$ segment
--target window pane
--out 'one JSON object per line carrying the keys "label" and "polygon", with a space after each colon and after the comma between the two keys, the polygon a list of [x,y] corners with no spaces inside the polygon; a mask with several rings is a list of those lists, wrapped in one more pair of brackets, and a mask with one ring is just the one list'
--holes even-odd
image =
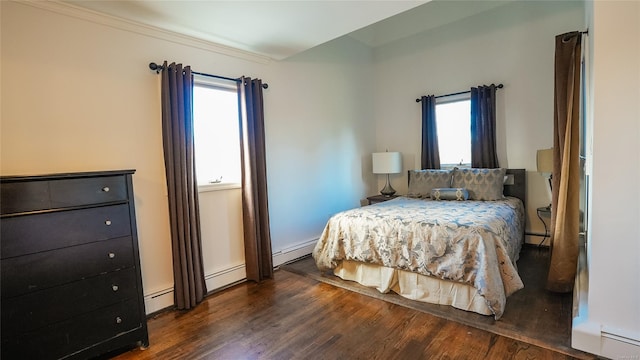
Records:
{"label": "window pane", "polygon": [[195,85],[194,90],[194,133],[197,180],[200,185],[208,184],[219,180],[225,183],[240,183],[241,178],[240,160],[238,101],[237,94],[235,90]]}
{"label": "window pane", "polygon": [[470,100],[464,100],[462,101],[451,102],[436,105],[436,119],[440,157],[441,164],[455,165],[462,164],[471,164],[470,113]]}

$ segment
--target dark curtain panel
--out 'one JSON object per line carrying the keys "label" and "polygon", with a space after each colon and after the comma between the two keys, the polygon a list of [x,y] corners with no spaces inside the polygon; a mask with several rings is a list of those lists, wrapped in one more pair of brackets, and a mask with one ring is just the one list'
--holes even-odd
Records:
{"label": "dark curtain panel", "polygon": [[242,177],[242,200],[245,256],[247,279],[258,282],[268,278],[273,278],[273,269],[268,206],[266,160],[262,84],[262,80],[242,77],[238,85],[240,118]]}
{"label": "dark curtain panel", "polygon": [[422,96],[421,100],[422,108],[422,134],[421,165],[422,169],[440,169],[441,165],[440,163],[439,148],[436,121],[436,100],[435,96],[432,95],[428,96]]}
{"label": "dark curtain panel", "polygon": [[178,309],[190,309],[201,301],[206,293],[206,288],[203,267],[199,215],[198,196],[195,169],[193,121],[193,88],[191,70],[189,66],[183,68],[181,64],[168,65],[165,60],[162,75],[162,122],[164,153],[172,244],[174,283],[174,300]]}
{"label": "dark curtain panel", "polygon": [[497,168],[499,167],[496,149],[496,86],[492,84],[488,86],[471,87],[471,166],[474,168]]}
{"label": "dark curtain panel", "polygon": [[569,292],[573,289],[576,273],[579,250],[579,212],[580,180],[581,176],[579,165],[579,125],[580,117],[579,112],[581,57],[581,32],[574,32],[556,36],[555,45],[554,129],[554,152],[552,197],[551,242],[551,257],[546,289],[557,292]]}

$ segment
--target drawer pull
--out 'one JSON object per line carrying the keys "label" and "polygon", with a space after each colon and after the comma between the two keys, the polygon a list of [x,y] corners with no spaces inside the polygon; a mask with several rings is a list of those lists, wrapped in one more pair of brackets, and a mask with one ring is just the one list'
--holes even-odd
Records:
{"label": "drawer pull", "polygon": [[112,289],[114,292],[118,291],[119,288],[118,285],[112,285]]}
{"label": "drawer pull", "polygon": [[102,188],[102,191],[105,192],[109,192],[110,190],[111,189],[107,186],[106,186]]}
{"label": "drawer pull", "polygon": [[122,323],[122,319],[120,317],[116,317],[115,322],[118,324]]}
{"label": "drawer pull", "polygon": [[110,252],[109,251],[108,256],[110,259],[116,258],[114,257],[116,256],[115,253],[111,252]]}
{"label": "drawer pull", "polygon": [[111,220],[106,220],[105,223],[105,225],[110,226],[112,224]]}

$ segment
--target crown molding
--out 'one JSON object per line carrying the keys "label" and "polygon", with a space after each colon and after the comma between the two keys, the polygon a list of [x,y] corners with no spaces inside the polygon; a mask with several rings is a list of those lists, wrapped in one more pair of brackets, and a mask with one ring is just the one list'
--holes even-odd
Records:
{"label": "crown molding", "polygon": [[55,0],[44,1],[32,0],[13,0],[14,2],[53,12],[98,24],[146,36],[162,40],[192,47],[253,62],[264,64],[270,63],[273,60],[267,56],[223,45],[167,30],[101,13],[66,3]]}

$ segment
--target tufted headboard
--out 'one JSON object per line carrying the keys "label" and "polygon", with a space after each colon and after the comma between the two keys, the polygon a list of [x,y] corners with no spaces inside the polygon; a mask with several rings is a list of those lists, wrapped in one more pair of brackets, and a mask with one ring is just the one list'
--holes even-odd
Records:
{"label": "tufted headboard", "polygon": [[[526,208],[526,169],[506,169],[506,174],[507,178],[504,184],[503,191],[504,196],[510,196],[518,198],[522,201]],[[411,187],[411,178],[412,170],[408,170],[408,183]]]}

